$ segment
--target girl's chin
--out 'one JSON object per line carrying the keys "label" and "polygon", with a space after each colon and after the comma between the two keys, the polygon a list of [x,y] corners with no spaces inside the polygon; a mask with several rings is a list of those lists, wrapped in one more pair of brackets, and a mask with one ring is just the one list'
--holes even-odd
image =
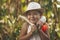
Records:
{"label": "girl's chin", "polygon": [[29,21],[34,24],[35,23],[37,22],[34,21]]}

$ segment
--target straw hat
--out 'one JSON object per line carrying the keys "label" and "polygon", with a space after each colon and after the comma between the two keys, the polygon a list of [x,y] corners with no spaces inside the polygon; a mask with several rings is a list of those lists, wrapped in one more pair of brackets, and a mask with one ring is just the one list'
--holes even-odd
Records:
{"label": "straw hat", "polygon": [[33,10],[38,11],[42,13],[43,13],[44,9],[40,7],[42,6],[38,3],[36,2],[30,2],[27,7],[27,8],[25,12],[26,15],[28,11],[32,11]]}

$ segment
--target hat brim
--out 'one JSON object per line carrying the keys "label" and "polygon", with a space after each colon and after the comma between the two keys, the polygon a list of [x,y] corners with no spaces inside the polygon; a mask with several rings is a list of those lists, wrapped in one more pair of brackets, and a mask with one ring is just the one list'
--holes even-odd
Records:
{"label": "hat brim", "polygon": [[29,10],[24,12],[23,15],[27,15],[29,11],[37,11],[41,13],[39,14],[43,14],[44,10],[42,7],[41,9],[37,9]]}

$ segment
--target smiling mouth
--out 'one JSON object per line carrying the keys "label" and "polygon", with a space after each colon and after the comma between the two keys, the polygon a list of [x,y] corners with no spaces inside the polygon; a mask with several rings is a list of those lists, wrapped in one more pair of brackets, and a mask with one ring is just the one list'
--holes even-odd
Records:
{"label": "smiling mouth", "polygon": [[31,19],[31,21],[34,21],[36,19]]}

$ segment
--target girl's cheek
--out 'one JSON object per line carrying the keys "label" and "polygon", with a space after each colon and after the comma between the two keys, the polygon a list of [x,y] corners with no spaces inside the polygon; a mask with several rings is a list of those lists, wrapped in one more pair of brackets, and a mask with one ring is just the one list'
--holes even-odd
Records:
{"label": "girl's cheek", "polygon": [[30,16],[28,16],[27,17],[30,21]]}
{"label": "girl's cheek", "polygon": [[38,15],[34,17],[38,20],[40,19],[40,16]]}

